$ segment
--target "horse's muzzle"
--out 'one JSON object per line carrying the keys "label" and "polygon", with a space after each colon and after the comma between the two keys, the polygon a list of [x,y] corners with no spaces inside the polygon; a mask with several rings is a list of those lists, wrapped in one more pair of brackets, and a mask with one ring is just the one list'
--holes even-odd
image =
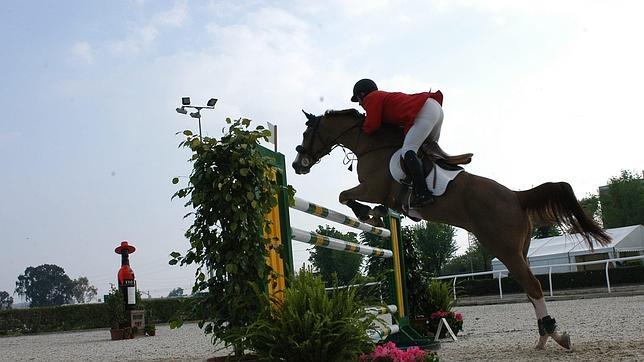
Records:
{"label": "horse's muzzle", "polygon": [[292,166],[296,174],[300,175],[307,174],[310,172],[310,167],[306,167],[296,160],[292,164]]}

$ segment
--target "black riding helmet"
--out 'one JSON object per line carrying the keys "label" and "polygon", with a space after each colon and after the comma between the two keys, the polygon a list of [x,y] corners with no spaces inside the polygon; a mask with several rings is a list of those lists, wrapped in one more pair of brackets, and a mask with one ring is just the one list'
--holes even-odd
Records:
{"label": "black riding helmet", "polygon": [[376,84],[373,80],[369,79],[362,79],[355,83],[353,90],[353,95],[351,98],[351,102],[358,102],[358,95],[363,93],[365,96],[373,91],[379,90]]}

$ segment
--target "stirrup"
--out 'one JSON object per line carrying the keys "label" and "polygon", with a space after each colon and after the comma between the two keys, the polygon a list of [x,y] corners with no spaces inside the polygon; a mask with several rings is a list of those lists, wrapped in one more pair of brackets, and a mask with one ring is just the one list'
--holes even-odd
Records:
{"label": "stirrup", "polygon": [[412,197],[412,199],[410,203],[410,207],[415,208],[423,207],[428,205],[434,203],[435,199],[435,198],[431,192],[427,190],[428,191],[426,191],[422,193],[415,193]]}

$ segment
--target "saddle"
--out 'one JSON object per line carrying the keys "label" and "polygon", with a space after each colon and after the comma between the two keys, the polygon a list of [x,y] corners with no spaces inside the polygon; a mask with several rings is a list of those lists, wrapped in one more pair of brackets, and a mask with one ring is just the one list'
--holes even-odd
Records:
{"label": "saddle", "polygon": [[[462,170],[461,165],[469,164],[473,156],[473,153],[469,153],[454,155],[449,155],[440,147],[436,141],[426,140],[419,150],[418,154],[423,166],[425,176],[429,175],[435,165],[438,165],[442,168],[451,171]],[[401,183],[396,199],[402,201],[403,209],[403,213],[416,222],[420,220],[416,217],[410,216],[408,207],[412,191],[412,184],[411,177],[401,156],[400,165],[407,176]],[[433,187],[436,187],[436,178],[438,173],[434,172]]]}
{"label": "saddle", "polygon": [[460,165],[469,164],[473,156],[473,153],[469,153],[454,155],[450,155],[445,152],[439,145],[436,141],[426,140],[424,144],[421,147],[420,157],[427,156],[431,161],[456,167]]}
{"label": "saddle", "polygon": [[[447,154],[439,145],[436,141],[430,140],[426,140],[420,148],[418,155],[423,165],[425,175],[427,176],[431,171],[434,165],[437,164],[443,168],[449,170],[458,170],[463,168],[459,165],[469,164],[473,156],[473,153],[469,153],[454,155]],[[409,173],[401,156],[400,163],[401,167],[407,175],[402,184],[411,185],[411,178],[409,177]]]}

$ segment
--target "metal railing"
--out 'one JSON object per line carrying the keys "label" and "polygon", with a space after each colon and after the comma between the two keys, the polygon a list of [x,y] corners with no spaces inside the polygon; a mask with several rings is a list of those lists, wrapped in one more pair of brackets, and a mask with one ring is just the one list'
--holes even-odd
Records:
{"label": "metal railing", "polygon": [[[608,293],[611,293],[611,290],[609,274],[609,264],[618,261],[624,261],[644,259],[644,255],[639,256],[605,259],[593,261],[561,264],[557,264],[538,266],[531,266],[531,270],[548,268],[548,278],[549,282],[550,296],[553,296],[552,275],[552,268],[576,265],[583,265],[600,264],[605,263],[605,268],[606,284]],[[506,269],[501,270],[462,274],[452,275],[435,277],[434,279],[442,280],[447,279],[453,279],[453,288],[454,300],[456,300],[456,282],[457,278],[461,278],[474,276],[498,274],[499,295],[502,300],[503,296],[502,283],[503,274],[509,271]]]}
{"label": "metal railing", "polygon": [[[368,282],[370,283],[359,284],[355,284],[340,286],[338,286],[337,289],[342,289],[359,287],[364,286],[369,286],[380,285],[383,283],[381,282]],[[325,291],[331,291],[335,289],[336,289],[336,287],[327,287],[326,286]]]}

